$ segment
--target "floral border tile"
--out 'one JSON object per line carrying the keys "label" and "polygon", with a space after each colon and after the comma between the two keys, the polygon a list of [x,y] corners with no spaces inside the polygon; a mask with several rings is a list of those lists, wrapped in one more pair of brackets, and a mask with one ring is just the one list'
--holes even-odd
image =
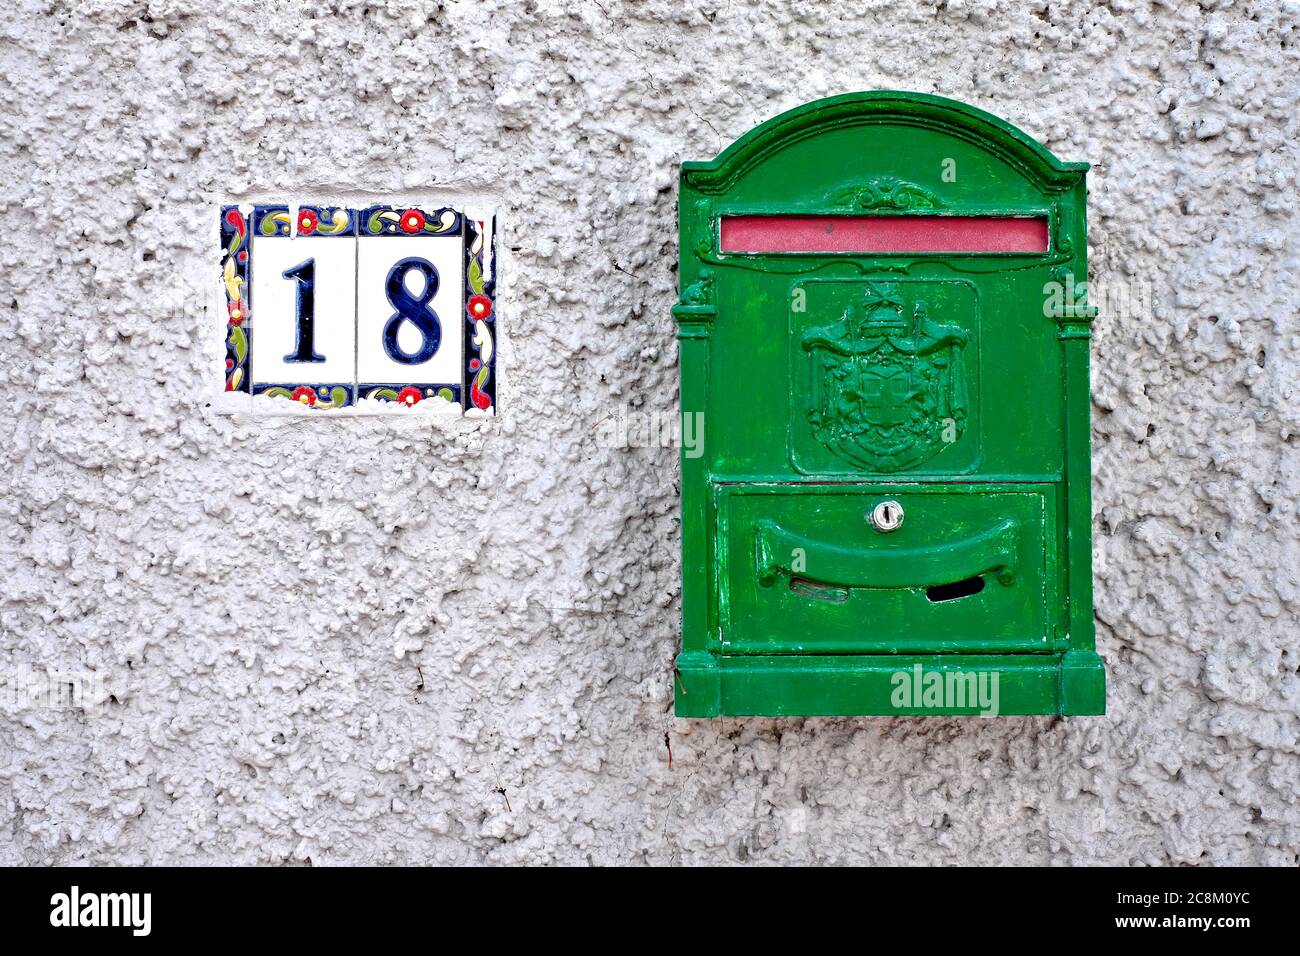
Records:
{"label": "floral border tile", "polygon": [[269,237],[320,236],[335,236],[352,237],[357,234],[356,217],[355,211],[347,208],[317,205],[299,205],[294,212],[287,204],[255,206],[254,211],[254,229],[256,234]]}
{"label": "floral border tile", "polygon": [[285,399],[298,403],[305,408],[324,410],[346,407],[353,404],[355,396],[355,386],[334,384],[306,385],[262,383],[254,387],[254,395]]}
{"label": "floral border tile", "polygon": [[227,322],[225,340],[225,390],[249,393],[251,387],[249,362],[251,339],[251,326],[250,243],[247,219],[238,206],[223,206],[221,212],[222,277],[227,307]]}
{"label": "floral border tile", "polygon": [[427,385],[421,386],[397,384],[366,385],[360,391],[360,397],[386,402],[394,402],[409,408],[425,400],[436,397],[461,405],[460,387],[452,385]]}
{"label": "floral border tile", "polygon": [[343,236],[352,237],[358,234],[355,210],[325,206],[303,205],[298,207],[295,226],[295,236]]}
{"label": "floral border tile", "polygon": [[466,314],[465,385],[471,406],[481,412],[494,412],[496,404],[496,387],[494,379],[496,366],[496,242],[495,215],[490,215],[483,219],[466,219],[465,310]]}
{"label": "floral border tile", "polygon": [[258,205],[253,208],[252,225],[255,234],[271,237],[276,236],[288,237],[292,235],[292,221],[289,205]]}
{"label": "floral border tile", "polygon": [[412,207],[401,207],[386,205],[375,205],[357,211],[358,236],[371,237],[386,235],[428,235],[433,236],[454,234],[462,229],[463,215],[449,206],[430,211]]}

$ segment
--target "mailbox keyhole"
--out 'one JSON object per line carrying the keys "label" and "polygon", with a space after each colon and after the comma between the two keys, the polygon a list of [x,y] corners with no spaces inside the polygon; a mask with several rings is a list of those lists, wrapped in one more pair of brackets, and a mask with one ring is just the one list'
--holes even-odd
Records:
{"label": "mailbox keyhole", "polygon": [[982,591],[986,585],[983,576],[976,576],[956,582],[929,587],[926,591],[927,599],[933,603],[955,600],[973,595]]}
{"label": "mailbox keyhole", "polygon": [[867,516],[869,523],[879,532],[892,532],[901,526],[904,516],[903,508],[896,500],[886,500],[877,504]]}

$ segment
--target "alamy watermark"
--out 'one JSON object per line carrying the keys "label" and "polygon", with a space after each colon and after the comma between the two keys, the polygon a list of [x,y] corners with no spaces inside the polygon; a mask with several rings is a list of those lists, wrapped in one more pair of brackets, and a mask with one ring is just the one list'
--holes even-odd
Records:
{"label": "alamy watermark", "polygon": [[50,900],[51,910],[49,921],[52,927],[122,927],[131,929],[133,935],[139,937],[151,935],[151,893],[133,893],[82,892],[78,885],[72,885],[68,893],[55,893]]}
{"label": "alamy watermark", "polygon": [[603,448],[629,449],[634,448],[680,448],[687,459],[697,459],[703,455],[704,428],[704,412],[678,412],[666,410],[638,410],[626,406],[597,422],[595,426],[598,445]]}
{"label": "alamy watermark", "polygon": [[918,663],[909,670],[896,671],[891,676],[891,705],[898,709],[950,711],[960,709],[976,709],[980,717],[994,717],[999,715],[999,672],[943,669],[925,669]]}
{"label": "alamy watermark", "polygon": [[1091,281],[1079,280],[1067,273],[1060,279],[1054,279],[1045,283],[1041,291],[1044,297],[1043,311],[1044,317],[1069,318],[1086,318],[1094,308],[1100,316],[1124,319],[1153,317],[1154,297],[1151,283],[1143,279],[1124,279],[1103,278]]}
{"label": "alamy watermark", "polygon": [[79,711],[85,713],[94,713],[107,697],[103,675],[89,670],[70,671],[45,669],[33,669],[24,664],[12,670],[0,670],[0,709],[15,710],[34,708],[58,711]]}

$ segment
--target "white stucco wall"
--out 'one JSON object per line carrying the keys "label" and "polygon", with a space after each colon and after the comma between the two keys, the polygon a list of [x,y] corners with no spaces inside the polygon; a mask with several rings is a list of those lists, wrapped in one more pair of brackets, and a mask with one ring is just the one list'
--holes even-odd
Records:
{"label": "white stucco wall", "polygon": [[[0,698],[0,863],[540,862],[1295,863],[1300,849],[1300,548],[1300,347],[1296,202],[1299,11],[1295,3],[948,3],[532,2],[23,2],[0,22],[0,448],[0,664],[10,681],[58,672],[85,683],[84,707]],[[675,411],[675,182],[679,161],[710,157],[757,122],[814,97],[870,87],[934,91],[999,113],[1067,159],[1093,160],[1090,232],[1094,278],[1153,289],[1155,308],[1100,318],[1093,349],[1098,646],[1110,670],[1106,718],[674,720],[669,682],[678,629],[677,451],[601,448],[594,425],[622,408]],[[203,310],[216,276],[215,211],[227,199],[463,195],[498,202],[503,232],[501,417],[493,422],[266,421],[215,414],[208,404],[222,320]]]}

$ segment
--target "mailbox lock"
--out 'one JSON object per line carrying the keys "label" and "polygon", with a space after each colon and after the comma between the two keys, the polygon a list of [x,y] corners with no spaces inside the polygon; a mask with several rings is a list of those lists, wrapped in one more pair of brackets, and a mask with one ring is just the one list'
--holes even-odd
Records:
{"label": "mailbox lock", "polygon": [[879,532],[891,532],[900,527],[903,522],[904,514],[902,506],[895,500],[886,500],[877,504],[868,515],[868,519],[872,526]]}

